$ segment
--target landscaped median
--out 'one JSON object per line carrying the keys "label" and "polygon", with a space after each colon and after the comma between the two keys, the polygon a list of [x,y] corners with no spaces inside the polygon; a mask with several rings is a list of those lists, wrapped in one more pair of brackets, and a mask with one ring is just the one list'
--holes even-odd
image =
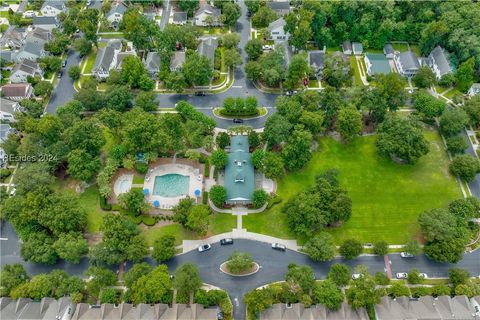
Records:
{"label": "landscaped median", "polygon": [[231,276],[238,276],[236,277],[248,276],[257,273],[261,267],[255,262],[254,263],[252,256],[248,253],[234,251],[230,257],[228,261],[225,262],[220,265],[220,271]]}
{"label": "landscaped median", "polygon": [[256,97],[250,96],[244,99],[240,97],[235,98],[233,97],[229,97],[224,100],[223,107],[213,109],[213,112],[216,117],[222,118],[251,118],[265,116],[268,112],[267,108],[263,107],[259,107]]}

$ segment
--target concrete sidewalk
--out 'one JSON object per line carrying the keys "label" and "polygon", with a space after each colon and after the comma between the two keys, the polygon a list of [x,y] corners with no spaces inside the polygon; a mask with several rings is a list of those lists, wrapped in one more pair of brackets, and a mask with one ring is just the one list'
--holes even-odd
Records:
{"label": "concrete sidewalk", "polygon": [[297,240],[289,240],[281,239],[269,236],[251,232],[249,232],[245,229],[238,229],[237,228],[229,232],[216,235],[209,238],[204,239],[200,240],[183,240],[182,245],[182,253],[186,253],[190,251],[195,250],[201,245],[205,244],[219,242],[222,238],[245,239],[257,241],[268,243],[277,243],[284,244],[287,248],[292,250],[299,251],[300,248],[297,244]]}

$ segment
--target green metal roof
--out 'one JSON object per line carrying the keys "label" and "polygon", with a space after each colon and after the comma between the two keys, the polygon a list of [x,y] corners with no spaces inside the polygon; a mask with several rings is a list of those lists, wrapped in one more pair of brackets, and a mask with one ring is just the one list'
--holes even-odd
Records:
{"label": "green metal roof", "polygon": [[389,74],[391,71],[390,65],[388,60],[384,54],[372,54],[368,53],[364,56],[366,56],[372,65],[371,70],[371,75],[373,75],[377,73],[382,74]]}
{"label": "green metal roof", "polygon": [[254,175],[254,168],[251,159],[251,155],[249,152],[248,136],[233,136],[231,139],[231,148],[228,157],[228,162],[225,171],[225,179],[224,183],[227,193],[227,203],[230,203],[238,201],[243,202],[251,202],[255,186]]}

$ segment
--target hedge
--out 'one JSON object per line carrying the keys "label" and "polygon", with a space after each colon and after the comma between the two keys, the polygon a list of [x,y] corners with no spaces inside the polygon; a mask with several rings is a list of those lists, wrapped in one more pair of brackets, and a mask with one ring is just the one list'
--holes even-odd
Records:
{"label": "hedge", "polygon": [[156,221],[155,217],[144,215],[142,215],[142,220],[143,224],[145,224],[147,226],[151,226],[155,225]]}
{"label": "hedge", "polygon": [[222,108],[220,110],[220,115],[225,116],[256,116],[259,114],[259,110],[257,108],[254,112],[247,110],[235,110],[227,111],[226,109]]}
{"label": "hedge", "polygon": [[204,191],[202,201],[203,204],[207,204],[208,202],[208,192],[206,191]]}
{"label": "hedge", "polygon": [[112,209],[112,205],[109,203],[108,202],[106,198],[100,195],[99,196],[99,200],[101,209],[107,211],[111,211]]}
{"label": "hedge", "polygon": [[275,196],[270,197],[268,201],[267,208],[268,209],[272,208],[275,205],[281,203],[282,199],[277,195],[273,195]]}

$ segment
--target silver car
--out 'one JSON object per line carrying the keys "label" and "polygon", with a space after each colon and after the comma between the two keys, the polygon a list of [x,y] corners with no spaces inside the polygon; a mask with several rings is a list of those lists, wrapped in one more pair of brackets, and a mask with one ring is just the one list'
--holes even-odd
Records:
{"label": "silver car", "polygon": [[198,251],[201,252],[207,251],[211,249],[211,245],[210,244],[206,244],[198,247]]}
{"label": "silver car", "polygon": [[401,252],[400,255],[402,258],[410,258],[414,257],[414,255],[410,253],[406,252]]}
{"label": "silver car", "polygon": [[272,249],[282,251],[286,251],[286,246],[282,244],[276,243],[272,243]]}
{"label": "silver car", "polygon": [[407,279],[408,277],[408,273],[396,273],[396,278],[399,279]]}

